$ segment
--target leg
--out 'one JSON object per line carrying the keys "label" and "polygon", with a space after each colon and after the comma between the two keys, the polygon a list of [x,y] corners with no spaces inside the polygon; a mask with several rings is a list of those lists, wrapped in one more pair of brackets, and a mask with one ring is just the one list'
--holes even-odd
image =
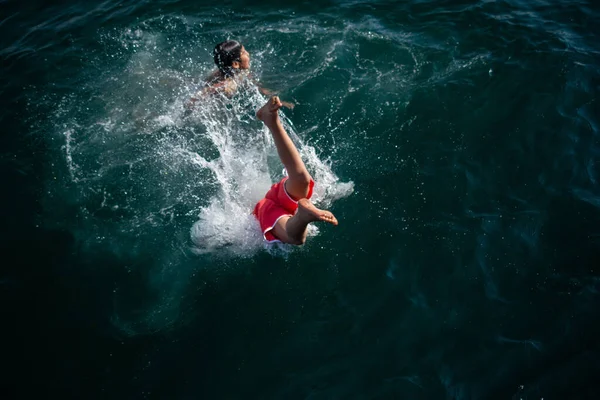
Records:
{"label": "leg", "polygon": [[286,182],[286,191],[293,198],[298,201],[298,208],[294,216],[280,218],[273,229],[273,234],[280,240],[285,243],[300,245],[304,244],[306,237],[306,229],[309,223],[317,221],[327,222],[338,226],[338,221],[331,212],[318,209],[307,198],[311,178],[296,148],[279,120],[278,110],[282,105],[278,97],[274,96],[257,112],[257,117],[264,122],[271,132],[280,158],[288,173],[288,178]]}
{"label": "leg", "polygon": [[306,168],[294,144],[283,127],[279,118],[278,111],[282,104],[278,97],[274,95],[257,113],[257,117],[264,122],[271,132],[277,149],[278,154],[288,173],[288,179],[286,182],[286,189],[289,195],[295,200],[305,198],[308,194],[311,177]]}
{"label": "leg", "polygon": [[274,235],[280,240],[285,243],[300,245],[304,244],[306,239],[306,228],[310,222],[321,221],[330,223],[334,225],[338,225],[338,221],[332,213],[325,210],[321,210],[316,207],[307,199],[303,198],[298,201],[298,209],[296,213],[293,217],[283,217],[278,221],[273,230]]}

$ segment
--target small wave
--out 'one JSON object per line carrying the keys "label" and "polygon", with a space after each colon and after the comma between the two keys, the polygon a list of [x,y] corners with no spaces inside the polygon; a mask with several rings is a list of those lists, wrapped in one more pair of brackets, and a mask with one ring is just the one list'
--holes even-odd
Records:
{"label": "small wave", "polygon": [[[105,251],[125,260],[144,254],[153,254],[152,264],[135,266],[148,281],[148,292],[156,291],[161,299],[134,316],[124,304],[113,318],[115,325],[128,335],[167,329],[178,319],[177,300],[181,298],[191,272],[171,267],[183,257],[196,268],[203,268],[205,257],[247,259],[265,251],[277,257],[285,257],[296,248],[286,245],[265,245],[257,221],[251,213],[257,201],[263,197],[272,183],[280,179],[282,167],[268,130],[255,117],[255,112],[266,100],[251,83],[241,85],[238,94],[230,99],[216,97],[204,102],[192,114],[185,111],[184,103],[198,88],[198,78],[207,75],[212,65],[198,63],[198,49],[209,49],[214,39],[205,35],[199,43],[189,40],[200,28],[174,23],[172,17],[140,23],[133,27],[102,30],[99,35],[97,48],[87,53],[88,68],[82,70],[71,93],[57,99],[51,94],[42,93],[29,100],[54,109],[48,141],[55,146],[59,160],[53,163],[53,168],[65,170],[48,183],[46,206],[54,211],[47,218],[53,226],[69,229],[81,244],[84,251]],[[282,115],[282,120],[316,181],[314,201],[323,207],[353,193],[353,182],[341,182],[332,169],[330,160],[326,159],[297,132],[291,120]],[[253,55],[253,69],[261,67],[261,53]],[[311,225],[308,235],[319,235],[318,228]],[[171,36],[186,39],[173,42]],[[39,131],[49,131],[44,125]]]}
{"label": "small wave", "polygon": [[[122,217],[118,231],[122,233],[143,231],[148,235],[158,227],[182,223],[186,216],[197,215],[199,219],[190,226],[191,247],[196,254],[219,253],[250,256],[264,249],[260,232],[251,213],[255,203],[262,198],[272,183],[280,178],[281,165],[268,132],[253,114],[266,100],[251,83],[240,84],[239,93],[231,99],[216,97],[203,102],[190,114],[185,113],[183,104],[196,85],[183,72],[169,68],[178,53],[190,52],[183,44],[173,51],[164,32],[147,28],[157,21],[147,21],[137,26],[118,31],[102,33],[101,40],[109,53],[97,54],[90,63],[99,65],[116,56],[121,61],[104,70],[99,78],[90,75],[82,90],[62,100],[56,112],[57,126],[62,126],[64,159],[71,182],[80,186],[82,206],[92,217],[100,212]],[[353,182],[341,182],[333,172],[329,162],[321,160],[316,149],[305,143],[295,130],[291,121],[283,116],[283,121],[316,181],[314,201],[324,207],[352,193]],[[158,210],[178,209],[177,218],[164,219]],[[79,96],[93,93],[93,102],[85,103]],[[116,247],[120,246],[121,239],[114,237]],[[311,234],[316,235],[319,229],[311,228]],[[254,64],[260,65],[260,53]],[[91,225],[100,223],[91,218]]]}

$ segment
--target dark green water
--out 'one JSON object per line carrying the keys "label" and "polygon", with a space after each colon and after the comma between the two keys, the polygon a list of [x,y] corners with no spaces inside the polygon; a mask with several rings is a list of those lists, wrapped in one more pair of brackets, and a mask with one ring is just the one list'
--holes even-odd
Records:
{"label": "dark green water", "polygon": [[[235,1],[211,5],[194,2],[0,2],[1,120],[0,160],[5,188],[1,201],[3,262],[1,285],[5,367],[1,386],[27,399],[42,394],[73,398],[258,399],[596,399],[600,364],[600,186],[600,104],[600,10],[589,1],[513,1],[458,1],[277,3]],[[303,248],[267,248],[248,215],[254,200],[281,174],[272,146],[252,114],[262,99],[253,87],[243,89],[231,101],[208,105],[186,118],[182,104],[212,68],[210,52],[215,43],[228,38],[239,39],[251,53],[253,74],[297,107],[285,113],[286,123],[320,185],[317,199],[337,215],[340,227],[319,227]]]}

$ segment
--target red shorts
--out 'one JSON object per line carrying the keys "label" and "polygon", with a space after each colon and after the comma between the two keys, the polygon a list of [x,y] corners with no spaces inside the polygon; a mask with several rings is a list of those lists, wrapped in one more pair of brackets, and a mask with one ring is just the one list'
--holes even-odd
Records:
{"label": "red shorts", "polygon": [[[284,216],[293,216],[298,208],[297,201],[293,200],[287,192],[285,188],[285,182],[288,178],[284,177],[281,181],[273,185],[263,198],[256,205],[253,212],[260,224],[261,230],[266,241],[270,243],[281,241],[271,232],[279,219]],[[311,179],[309,186],[309,190],[306,198],[310,199],[313,193],[314,181]]]}

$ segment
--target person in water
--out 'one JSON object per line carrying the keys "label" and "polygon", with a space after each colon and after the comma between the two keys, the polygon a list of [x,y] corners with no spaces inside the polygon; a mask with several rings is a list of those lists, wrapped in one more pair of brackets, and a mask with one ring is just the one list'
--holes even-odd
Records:
{"label": "person in water", "polygon": [[256,115],[269,129],[273,138],[280,159],[287,171],[287,176],[272,186],[263,199],[256,204],[253,213],[259,221],[262,233],[267,242],[282,242],[297,245],[305,244],[308,223],[322,221],[338,226],[338,221],[330,211],[318,209],[310,201],[313,192],[314,182],[306,168],[295,146],[285,130],[279,118],[278,111],[283,105],[277,96],[272,96],[264,106],[257,111]]}
{"label": "person in water", "polygon": [[[192,106],[196,102],[204,95],[220,93],[224,94],[229,97],[235,93],[239,82],[244,79],[251,79],[254,84],[256,84],[261,93],[268,96],[276,94],[268,89],[262,87],[254,80],[249,77],[250,61],[250,54],[241,43],[234,40],[227,40],[216,45],[213,51],[214,62],[218,69],[210,74],[205,81],[206,87],[191,98],[187,106]],[[292,103],[282,102],[282,104],[291,109],[295,106]]]}
{"label": "person in water", "polygon": [[206,81],[207,85],[206,92],[213,93],[221,91],[228,95],[232,95],[235,91],[237,87],[237,79],[247,76],[248,71],[250,67],[250,55],[243,45],[236,41],[232,40],[227,40],[216,45],[213,54],[214,62],[218,69],[211,74]]}

